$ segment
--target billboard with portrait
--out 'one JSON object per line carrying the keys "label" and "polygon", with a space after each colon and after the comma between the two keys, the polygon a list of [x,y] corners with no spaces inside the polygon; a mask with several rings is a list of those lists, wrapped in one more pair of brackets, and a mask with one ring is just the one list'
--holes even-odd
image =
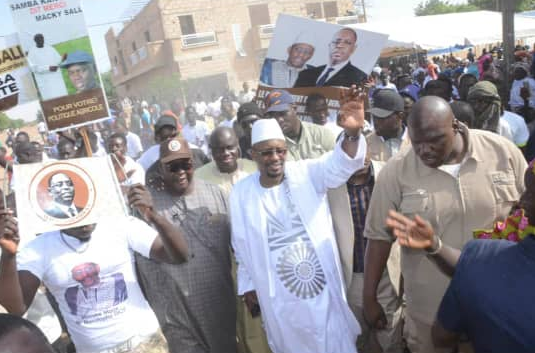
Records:
{"label": "billboard with portrait", "polygon": [[16,176],[15,193],[21,237],[29,238],[39,233],[55,230],[70,228],[95,223],[102,217],[124,217],[127,213],[122,193],[109,157],[94,157],[90,158],[81,158],[63,161],[51,161],[42,163],[14,165],[14,175]]}
{"label": "billboard with portrait", "polygon": [[281,14],[278,18],[272,39],[261,71],[260,84],[280,88],[291,88],[323,86],[331,86],[348,87],[352,84],[360,84],[366,80],[378,58],[381,50],[387,41],[389,35],[303,18]]}
{"label": "billboard with portrait", "polygon": [[85,125],[108,117],[108,108],[86,26],[80,0],[37,1],[7,0],[20,37],[21,45],[27,54],[27,58],[40,96],[41,103],[48,129],[52,131],[74,126]]}

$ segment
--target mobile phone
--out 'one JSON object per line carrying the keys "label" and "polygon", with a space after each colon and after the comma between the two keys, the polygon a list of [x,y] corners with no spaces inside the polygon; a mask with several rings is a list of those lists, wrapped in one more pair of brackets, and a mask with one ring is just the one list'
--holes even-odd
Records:
{"label": "mobile phone", "polygon": [[260,315],[261,311],[259,304],[254,304],[251,310],[251,314],[253,318],[258,317]]}

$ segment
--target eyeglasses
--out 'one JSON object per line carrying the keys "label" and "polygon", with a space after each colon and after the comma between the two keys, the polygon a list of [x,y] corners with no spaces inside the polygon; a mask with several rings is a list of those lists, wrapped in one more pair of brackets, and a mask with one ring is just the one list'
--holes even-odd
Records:
{"label": "eyeglasses", "polygon": [[287,151],[287,149],[285,148],[275,148],[273,149],[269,149],[260,151],[256,151],[259,155],[265,158],[265,157],[269,157],[275,155],[273,154],[277,154],[279,157],[283,157],[286,155]]}
{"label": "eyeglasses", "polygon": [[192,169],[194,164],[190,161],[175,161],[177,162],[173,162],[166,164],[166,168],[172,173],[176,173],[182,170],[186,172]]}
{"label": "eyeglasses", "polygon": [[354,42],[347,40],[341,40],[340,39],[330,42],[330,45],[334,47],[341,45],[344,46],[350,46],[354,45]]}

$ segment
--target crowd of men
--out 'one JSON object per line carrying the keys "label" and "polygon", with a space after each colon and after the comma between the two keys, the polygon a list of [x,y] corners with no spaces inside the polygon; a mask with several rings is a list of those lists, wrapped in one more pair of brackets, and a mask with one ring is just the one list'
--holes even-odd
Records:
{"label": "crowd of men", "polygon": [[[90,146],[86,146],[82,134],[68,131],[31,141],[27,133],[12,134],[0,157],[10,180],[9,194],[0,212],[0,304],[12,315],[0,314],[0,343],[19,352],[23,341],[49,351],[90,353],[111,352],[233,353],[478,352],[533,352],[535,344],[530,325],[535,314],[529,289],[533,271],[535,217],[534,210],[535,167],[526,163],[535,157],[535,81],[531,75],[529,55],[520,55],[511,70],[514,79],[504,92],[498,59],[485,52],[478,58],[470,51],[466,60],[432,60],[408,73],[376,66],[363,85],[351,85],[342,93],[335,110],[329,99],[317,92],[305,98],[303,111],[288,90],[275,89],[257,100],[246,83],[238,97],[227,93],[207,105],[199,96],[190,106],[121,99],[114,119],[89,129]],[[42,234],[21,246],[13,196],[17,176],[11,174],[11,165],[91,156],[111,156],[115,172],[134,216]],[[61,324],[62,336],[50,347],[32,324],[20,319],[43,291]],[[64,174],[53,175],[49,188],[59,206],[48,213],[53,217],[82,211],[72,206],[72,181]],[[472,240],[475,229],[490,229],[520,207],[528,218],[514,224],[509,240]],[[297,82],[306,75],[295,73]]]}

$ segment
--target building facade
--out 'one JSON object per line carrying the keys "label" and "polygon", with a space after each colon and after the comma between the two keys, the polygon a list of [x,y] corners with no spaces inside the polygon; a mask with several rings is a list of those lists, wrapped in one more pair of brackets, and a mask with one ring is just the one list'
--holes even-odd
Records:
{"label": "building facade", "polygon": [[152,0],[116,35],[111,28],[106,34],[106,42],[112,69],[112,80],[119,96],[141,97],[160,96],[158,90],[169,86],[162,83],[180,79],[181,87],[176,93],[176,97],[191,103],[199,93],[207,101],[231,89],[238,93],[244,81],[255,84],[259,78],[261,66],[266,54],[278,14],[283,13],[291,15],[321,19],[335,23],[348,24],[357,22],[352,0],[321,1],[287,0]]}

